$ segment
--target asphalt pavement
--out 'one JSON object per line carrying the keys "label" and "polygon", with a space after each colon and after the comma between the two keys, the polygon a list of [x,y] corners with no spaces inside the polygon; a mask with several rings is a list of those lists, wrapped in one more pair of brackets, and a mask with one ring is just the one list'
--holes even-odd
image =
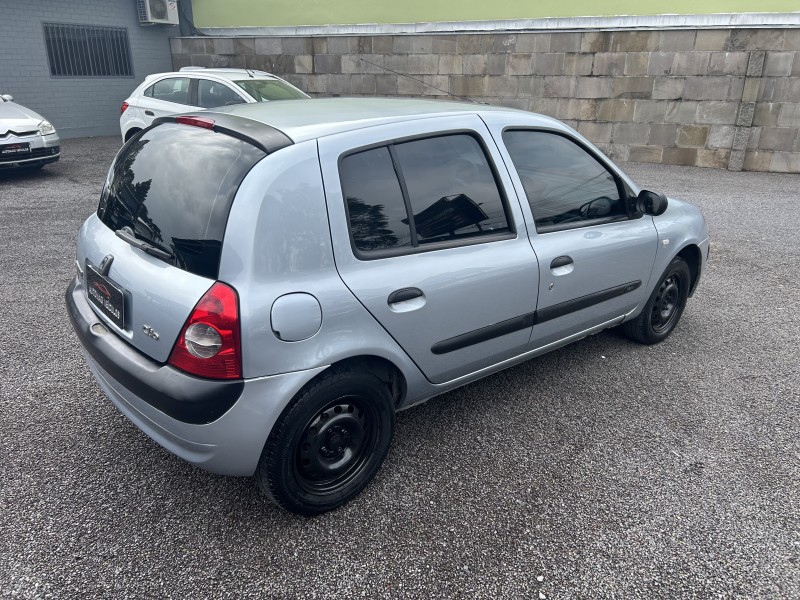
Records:
{"label": "asphalt pavement", "polygon": [[62,161],[31,174],[0,175],[0,598],[178,598],[800,598],[800,311],[799,176],[632,164],[623,167],[642,186],[693,202],[702,208],[713,235],[709,267],[678,328],[666,342],[651,348],[634,344],[612,329],[400,413],[391,453],[373,483],[356,499],[338,510],[310,520],[285,513],[262,498],[252,480],[211,475],[170,455],[123,417],[93,382],[66,315],[63,294],[74,272],[75,236],[82,221],[95,210],[108,165],[120,144],[116,137],[64,141]]}

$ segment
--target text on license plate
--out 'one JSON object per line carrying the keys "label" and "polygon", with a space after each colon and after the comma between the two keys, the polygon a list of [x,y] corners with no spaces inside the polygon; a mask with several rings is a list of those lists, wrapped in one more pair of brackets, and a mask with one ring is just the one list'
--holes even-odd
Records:
{"label": "text on license plate", "polygon": [[30,152],[30,147],[29,143],[18,143],[14,144],[0,145],[0,155],[24,154]]}
{"label": "text on license plate", "polygon": [[86,264],[86,277],[87,297],[92,303],[120,329],[124,329],[124,294],[123,290],[111,282],[90,265]]}

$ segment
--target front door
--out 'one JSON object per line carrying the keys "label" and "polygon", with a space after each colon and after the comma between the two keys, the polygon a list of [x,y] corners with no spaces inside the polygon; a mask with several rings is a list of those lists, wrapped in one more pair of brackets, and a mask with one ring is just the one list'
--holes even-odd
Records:
{"label": "front door", "polygon": [[654,263],[658,240],[652,217],[633,213],[622,180],[602,159],[564,132],[507,127],[493,134],[501,141],[513,167],[515,183],[529,203],[529,227],[531,243],[538,259],[540,275],[536,321],[531,342],[532,347],[539,347],[625,315],[646,300],[648,283]]}
{"label": "front door", "polygon": [[507,171],[495,167],[501,161],[482,121],[472,114],[441,119],[385,126],[320,139],[319,146],[337,267],[350,290],[414,361],[430,381],[442,384],[522,353],[527,346],[532,328],[538,287],[538,265],[525,231],[520,203],[502,190],[511,189]]}

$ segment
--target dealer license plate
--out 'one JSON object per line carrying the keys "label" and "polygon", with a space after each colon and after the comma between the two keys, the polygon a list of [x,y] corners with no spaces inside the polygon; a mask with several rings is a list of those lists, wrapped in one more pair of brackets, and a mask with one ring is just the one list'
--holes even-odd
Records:
{"label": "dealer license plate", "polygon": [[119,328],[124,330],[124,291],[101,274],[92,266],[87,264],[86,267],[86,280],[87,294],[89,301],[93,304]]}
{"label": "dealer license plate", "polygon": [[30,153],[30,143],[16,143],[14,144],[10,144],[0,145],[0,156],[24,155]]}

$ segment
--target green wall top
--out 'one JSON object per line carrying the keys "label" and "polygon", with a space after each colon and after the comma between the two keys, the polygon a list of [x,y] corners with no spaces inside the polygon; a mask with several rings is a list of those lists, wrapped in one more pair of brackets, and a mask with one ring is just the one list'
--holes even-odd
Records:
{"label": "green wall top", "polygon": [[279,26],[412,23],[450,21],[482,21],[555,17],[685,14],[742,13],[788,13],[800,10],[800,0],[674,0],[667,2],[643,2],[639,0],[608,0],[602,3],[594,0],[497,0],[490,2],[483,0],[447,0],[436,2],[429,0],[406,0],[402,2],[366,2],[360,0],[227,0],[192,0],[194,22],[197,27],[262,27]]}

